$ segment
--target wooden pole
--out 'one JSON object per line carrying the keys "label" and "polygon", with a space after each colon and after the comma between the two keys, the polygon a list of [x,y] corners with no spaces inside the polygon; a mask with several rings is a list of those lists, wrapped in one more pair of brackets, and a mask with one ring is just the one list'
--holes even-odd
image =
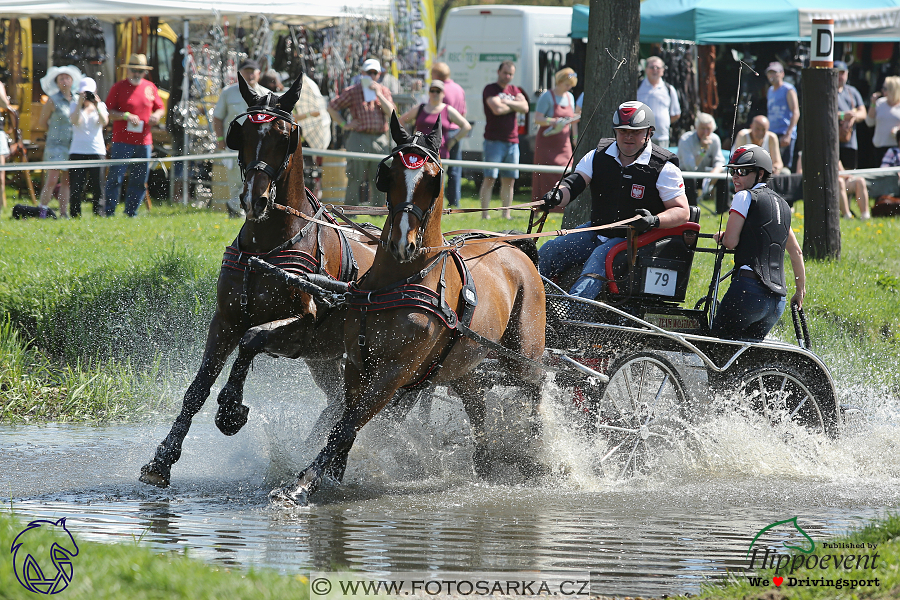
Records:
{"label": "wooden pole", "polygon": [[807,259],[839,259],[841,247],[840,228],[838,164],[839,160],[837,91],[838,74],[832,68],[807,68],[802,71],[802,91],[801,112],[804,146],[802,157],[803,177],[804,221],[803,253]]}
{"label": "wooden pole", "polygon": [[[589,23],[589,33],[586,52],[584,99],[579,131],[580,142],[573,164],[577,163],[587,152],[596,148],[601,138],[613,136],[612,125],[612,115],[621,103],[636,99],[639,69],[640,0],[590,0]],[[568,228],[574,227],[589,220],[591,205],[590,190],[584,190],[575,203],[570,203],[566,209],[562,226]],[[613,80],[620,59],[627,60]]]}

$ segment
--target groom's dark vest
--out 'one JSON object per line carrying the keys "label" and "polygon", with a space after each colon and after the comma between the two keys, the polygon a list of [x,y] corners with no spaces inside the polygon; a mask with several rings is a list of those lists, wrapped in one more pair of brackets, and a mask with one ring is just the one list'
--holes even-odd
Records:
{"label": "groom's dark vest", "polygon": [[787,293],[784,274],[784,255],[791,222],[790,208],[784,199],[768,187],[749,190],[751,201],[734,254],[735,269],[745,265],[750,267],[760,278],[763,284],[776,294],[783,295]]}

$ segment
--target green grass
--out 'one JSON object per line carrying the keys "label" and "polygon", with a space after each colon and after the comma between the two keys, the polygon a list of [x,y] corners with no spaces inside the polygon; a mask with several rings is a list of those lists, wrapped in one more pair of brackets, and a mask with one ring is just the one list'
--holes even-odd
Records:
{"label": "green grass", "polygon": [[[880,519],[875,519],[847,535],[827,542],[876,544],[878,548],[864,550],[856,549],[824,548],[818,539],[814,554],[819,556],[844,554],[879,553],[875,569],[848,570],[831,565],[825,569],[810,569],[800,568],[792,574],[778,573],[770,569],[758,571],[755,575],[771,580],[776,575],[784,576],[785,580],[779,588],[773,584],[766,587],[753,586],[744,574],[733,574],[725,584],[704,586],[699,598],[713,600],[779,600],[784,597],[793,600],[823,600],[860,599],[885,600],[900,597],[900,570],[896,569],[900,561],[900,515],[892,514]],[[788,587],[790,576],[801,579],[878,579],[878,587],[845,587],[838,591],[835,587]]]}
{"label": "green grass", "polygon": [[[224,247],[233,240],[242,223],[217,212],[157,203],[149,215],[142,206],[140,218],[95,218],[88,209],[81,220],[10,220],[12,200],[0,215],[0,319],[8,324],[0,328],[0,421],[31,419],[118,420],[145,410],[165,410],[158,384],[174,369],[184,373],[196,367],[214,305],[216,277]],[[807,261],[808,291],[805,304],[815,345],[837,369],[855,377],[874,370],[882,382],[900,391],[900,374],[896,368],[900,335],[900,218],[842,222],[842,257],[838,261]],[[482,220],[479,212],[442,216],[444,231],[460,229],[527,229],[528,211],[513,211],[514,218]],[[697,254],[686,303],[690,305],[707,293],[713,255]],[[480,207],[473,183],[464,181],[462,205],[468,208]],[[705,213],[701,220],[702,232],[715,232],[720,219]],[[788,313],[776,331],[782,339],[794,339]],[[793,225],[802,242],[803,202],[797,204]],[[560,229],[561,214],[552,214],[544,231]],[[530,202],[530,191],[526,187],[514,198],[514,203]],[[842,349],[852,348],[853,361],[842,360]],[[380,225],[383,217],[370,219]],[[500,205],[496,194],[492,206]]]}
{"label": "green grass", "polygon": [[[79,554],[72,559],[73,569],[72,581],[57,597],[73,600],[117,599],[140,600],[224,600],[305,599],[309,597],[308,582],[303,575],[284,576],[267,569],[234,570],[210,565],[190,558],[184,553],[171,552],[162,554],[138,545],[136,540],[113,545],[84,541],[73,531]],[[0,548],[4,549],[4,558],[0,562],[0,600],[30,600],[38,596],[18,583],[9,551],[17,536],[28,524],[5,511],[0,513]],[[56,571],[48,559],[36,558],[49,556],[49,548],[58,538],[42,528],[28,532],[28,550],[49,574]]]}

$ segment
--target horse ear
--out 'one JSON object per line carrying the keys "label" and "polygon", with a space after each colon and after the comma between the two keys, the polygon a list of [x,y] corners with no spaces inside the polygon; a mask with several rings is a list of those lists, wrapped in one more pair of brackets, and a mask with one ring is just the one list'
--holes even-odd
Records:
{"label": "horse ear", "polygon": [[406,131],[400,124],[396,111],[392,112],[390,127],[392,138],[396,143],[397,145],[401,145],[409,143],[411,139],[410,135]]}
{"label": "horse ear", "polygon": [[440,149],[442,141],[442,129],[441,116],[439,113],[431,133],[428,136],[428,141],[431,146],[436,152]]}
{"label": "horse ear", "polygon": [[238,82],[240,93],[247,105],[251,107],[254,106],[259,102],[260,96],[251,89],[242,75],[238,72]]}
{"label": "horse ear", "polygon": [[277,105],[280,109],[288,113],[291,112],[298,101],[301,93],[303,81],[302,82],[303,76],[299,75],[295,80],[291,87],[279,98]]}

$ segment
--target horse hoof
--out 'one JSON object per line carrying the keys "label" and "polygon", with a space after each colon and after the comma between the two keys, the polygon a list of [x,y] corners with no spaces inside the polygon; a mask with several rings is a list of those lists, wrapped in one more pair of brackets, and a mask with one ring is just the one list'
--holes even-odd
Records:
{"label": "horse hoof", "polygon": [[157,461],[153,460],[142,467],[139,481],[162,488],[168,487],[170,482],[170,467],[156,462]]}
{"label": "horse hoof", "polygon": [[309,491],[303,486],[298,487],[286,486],[286,487],[274,489],[269,494],[270,501],[274,503],[282,504],[290,506],[296,506],[305,507],[309,505]]}
{"label": "horse hoof", "polygon": [[232,436],[238,433],[248,421],[248,414],[251,407],[241,404],[220,404],[215,417],[215,423],[218,429],[226,436]]}

